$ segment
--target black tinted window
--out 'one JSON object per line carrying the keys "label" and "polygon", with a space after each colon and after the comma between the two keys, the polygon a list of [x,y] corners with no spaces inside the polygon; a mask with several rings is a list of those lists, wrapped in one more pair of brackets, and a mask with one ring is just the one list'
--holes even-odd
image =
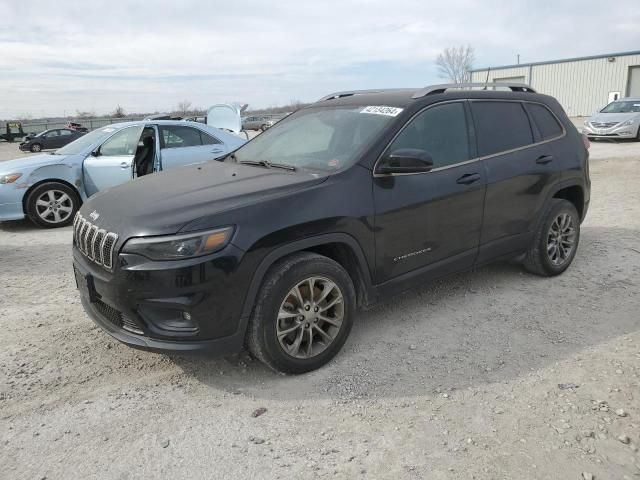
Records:
{"label": "black tinted window", "polygon": [[521,103],[517,102],[482,102],[472,102],[472,106],[476,130],[479,156],[485,156],[528,145],[534,142],[529,119]]}
{"label": "black tinted window", "polygon": [[164,145],[164,148],[179,148],[197,146],[202,145],[199,130],[190,127],[182,126],[161,126],[161,133]]}
{"label": "black tinted window", "polygon": [[209,145],[222,143],[212,136],[200,131],[203,146],[204,145]]}
{"label": "black tinted window", "polygon": [[549,139],[561,135],[563,130],[554,115],[550,112],[548,108],[542,105],[530,103],[532,104],[526,104],[529,110],[537,127],[541,134],[543,139]]}
{"label": "black tinted window", "polygon": [[469,149],[467,127],[463,103],[450,103],[429,108],[414,118],[401,132],[389,147],[388,154],[398,149],[410,148],[425,150],[431,155],[434,163],[434,168],[455,164],[469,159]]}

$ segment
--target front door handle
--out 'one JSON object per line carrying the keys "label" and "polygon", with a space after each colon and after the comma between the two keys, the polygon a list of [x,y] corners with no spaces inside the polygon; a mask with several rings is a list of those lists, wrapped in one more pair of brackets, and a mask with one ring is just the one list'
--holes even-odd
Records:
{"label": "front door handle", "polygon": [[463,184],[468,185],[480,180],[481,176],[477,173],[474,173],[470,174],[466,174],[458,178],[457,181],[458,184]]}
{"label": "front door handle", "polygon": [[124,169],[128,169],[131,165],[127,162],[122,162],[120,165],[121,168]]}
{"label": "front door handle", "polygon": [[554,159],[552,155],[544,155],[537,158],[536,163],[541,164],[546,164],[550,163]]}

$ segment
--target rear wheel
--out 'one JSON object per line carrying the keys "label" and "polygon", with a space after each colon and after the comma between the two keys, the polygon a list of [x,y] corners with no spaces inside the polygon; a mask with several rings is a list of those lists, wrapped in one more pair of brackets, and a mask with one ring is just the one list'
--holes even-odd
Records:
{"label": "rear wheel", "polygon": [[524,265],[526,269],[533,273],[544,276],[551,276],[558,275],[565,271],[572,262],[577,250],[580,236],[580,217],[574,205],[569,201],[562,199],[553,199],[542,219],[535,234],[532,244],[526,254]]}
{"label": "rear wheel", "polygon": [[268,126],[266,124],[262,124],[264,125],[261,125],[260,130],[263,132],[267,130]]}
{"label": "rear wheel", "polygon": [[38,143],[35,143],[31,145],[30,150],[31,152],[36,153],[41,151],[42,149],[42,145]]}
{"label": "rear wheel", "polygon": [[65,226],[71,224],[75,214],[80,206],[80,199],[77,193],[70,187],[64,184],[57,182],[47,182],[38,186],[29,193],[26,202],[26,210],[28,216],[36,225],[47,228],[52,228]]}
{"label": "rear wheel", "polygon": [[331,360],[343,346],[351,329],[355,312],[355,290],[349,274],[336,262],[324,256],[305,252],[293,255],[276,264],[267,275],[259,295],[248,327],[246,340],[247,346],[254,356],[276,371],[297,374],[317,369]]}

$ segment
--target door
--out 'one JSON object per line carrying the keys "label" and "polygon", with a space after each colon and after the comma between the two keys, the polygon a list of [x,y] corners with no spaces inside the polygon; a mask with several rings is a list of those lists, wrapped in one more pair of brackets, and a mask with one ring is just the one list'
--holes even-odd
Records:
{"label": "door", "polygon": [[43,144],[43,149],[53,149],[61,147],[60,130],[56,129],[55,130],[51,130],[44,135],[43,136],[44,143]]}
{"label": "door", "polygon": [[61,147],[66,145],[72,141],[76,138],[74,132],[68,129],[59,129],[58,143],[57,147]]}
{"label": "door", "polygon": [[375,210],[376,282],[381,283],[401,276],[408,279],[420,274],[436,276],[471,267],[476,256],[480,238],[485,187],[485,176],[482,163],[474,160],[475,148],[471,143],[468,129],[470,118],[465,101],[455,101],[428,107],[409,121],[389,146],[383,156],[401,148],[415,148],[427,151],[433,159],[433,169],[425,173],[402,175],[375,175],[373,185]]}
{"label": "door", "polygon": [[633,66],[629,68],[628,92],[627,96],[632,97],[640,97],[640,66]]}
{"label": "door", "polygon": [[132,180],[132,164],[141,135],[143,126],[132,126],[120,130],[105,141],[90,155],[83,161],[83,171],[85,183],[85,188],[87,195],[93,195],[98,191]]}
{"label": "door", "polygon": [[226,146],[217,139],[195,127],[179,125],[159,125],[160,132],[161,164],[162,170],[166,170],[186,165],[205,162],[219,157],[225,154],[228,150]]}
{"label": "door", "polygon": [[[530,244],[532,231],[552,185],[561,178],[561,159],[556,157],[553,139],[564,135],[564,129],[550,110],[542,104],[530,103],[525,104],[515,101],[470,101],[474,120],[479,156],[483,157],[487,175],[487,187],[480,250],[477,262],[482,263],[496,257],[525,249]],[[532,127],[532,121],[536,121],[537,127]]]}

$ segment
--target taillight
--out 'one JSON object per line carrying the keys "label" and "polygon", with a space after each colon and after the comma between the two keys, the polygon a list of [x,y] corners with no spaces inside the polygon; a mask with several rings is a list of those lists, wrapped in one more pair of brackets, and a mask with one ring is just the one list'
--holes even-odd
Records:
{"label": "taillight", "polygon": [[590,146],[590,142],[588,138],[585,134],[581,134],[583,143],[586,149],[589,150]]}

